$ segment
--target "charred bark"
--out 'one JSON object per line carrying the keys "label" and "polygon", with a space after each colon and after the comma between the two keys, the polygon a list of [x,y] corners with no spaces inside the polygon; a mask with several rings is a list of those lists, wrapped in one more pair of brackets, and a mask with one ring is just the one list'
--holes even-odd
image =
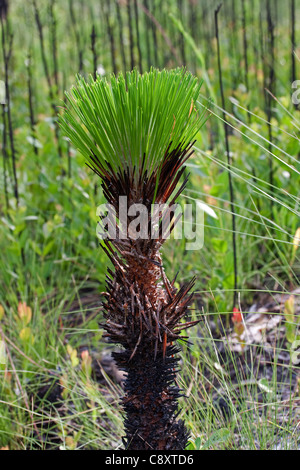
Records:
{"label": "charred bark", "polygon": [[[194,284],[194,278],[188,285],[177,290],[167,278],[163,268],[160,249],[164,242],[163,224],[172,230],[175,224],[173,209],[173,204],[185,186],[187,178],[176,193],[175,189],[184,170],[183,164],[191,154],[191,144],[184,149],[180,146],[171,152],[166,151],[160,171],[149,174],[142,165],[139,176],[128,168],[115,175],[103,169],[95,157],[93,169],[101,176],[104,193],[108,201],[115,207],[118,221],[120,217],[119,196],[127,196],[128,206],[134,203],[143,203],[151,214],[150,208],[153,201],[165,204],[165,209],[159,215],[157,231],[154,237],[150,217],[148,221],[148,237],[135,239],[131,236],[129,228],[124,235],[119,225],[117,239],[107,238],[102,246],[114,266],[114,270],[108,270],[106,299],[104,303],[104,309],[106,322],[103,326],[111,342],[123,346],[123,351],[114,354],[117,365],[127,373],[124,385],[125,393],[122,403],[125,414],[125,431],[124,444],[126,449],[135,450],[183,450],[187,445],[188,433],[183,422],[178,419],[178,399],[182,393],[176,382],[179,349],[174,344],[180,336],[181,331],[193,326],[197,321],[181,321],[186,316],[192,296],[190,292]],[[132,219],[127,217],[128,228]]]}

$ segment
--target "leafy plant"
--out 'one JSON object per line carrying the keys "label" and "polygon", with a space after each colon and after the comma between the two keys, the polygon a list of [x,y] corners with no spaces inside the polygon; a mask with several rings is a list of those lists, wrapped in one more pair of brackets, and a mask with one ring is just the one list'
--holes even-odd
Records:
{"label": "leafy plant", "polygon": [[[194,284],[194,278],[185,286],[177,290],[164,273],[160,249],[165,240],[163,226],[176,199],[185,187],[187,179],[177,188],[186,160],[191,156],[193,140],[204,121],[204,113],[199,113],[195,106],[201,88],[198,80],[184,70],[178,69],[171,71],[152,70],[142,75],[135,71],[112,78],[110,83],[101,77],[87,81],[78,76],[76,85],[67,96],[71,105],[60,117],[61,127],[73,144],[88,160],[88,164],[101,178],[104,195],[116,212],[117,236],[113,237],[108,227],[103,227],[106,236],[102,245],[114,267],[114,271],[108,269],[106,300],[104,304],[106,320],[104,327],[110,340],[125,347],[122,352],[114,354],[117,364],[127,373],[123,406],[126,413],[124,445],[128,449],[182,449],[186,448],[188,433],[183,422],[177,419],[177,402],[180,392],[175,382],[178,348],[173,344],[180,337],[180,332],[194,325],[197,321],[181,323],[181,319],[185,317],[191,297],[190,291]],[[142,204],[146,207],[148,216],[137,237],[131,231],[132,217],[130,209],[135,204]],[[166,205],[159,214],[154,237],[151,218],[153,203]],[[125,216],[125,225],[120,201],[120,197],[126,197],[129,210]],[[172,214],[165,228],[172,230],[175,224]],[[142,232],[146,227],[146,237]]]}

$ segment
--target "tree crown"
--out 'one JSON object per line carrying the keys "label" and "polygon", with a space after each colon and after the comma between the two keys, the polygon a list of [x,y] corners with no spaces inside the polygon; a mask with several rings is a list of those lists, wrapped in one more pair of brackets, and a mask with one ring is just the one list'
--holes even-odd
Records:
{"label": "tree crown", "polygon": [[101,174],[108,172],[120,173],[124,168],[141,177],[139,170],[143,167],[147,173],[157,172],[166,152],[170,152],[179,146],[184,149],[191,144],[204,121],[204,112],[199,112],[196,106],[202,82],[182,68],[172,70],[162,70],[152,69],[142,75],[136,70],[126,73],[125,78],[121,72],[118,76],[111,75],[110,81],[99,76],[95,79],[91,76],[86,80],[78,74],[77,82],[66,95],[69,104],[59,116],[60,125],[64,133],[87,160],[91,167]]}

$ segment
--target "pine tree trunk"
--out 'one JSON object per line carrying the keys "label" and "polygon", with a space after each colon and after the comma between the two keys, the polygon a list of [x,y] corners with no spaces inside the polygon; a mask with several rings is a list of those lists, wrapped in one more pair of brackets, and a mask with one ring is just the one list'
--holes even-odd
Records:
{"label": "pine tree trunk", "polygon": [[[186,447],[188,434],[182,421],[177,419],[178,411],[178,399],[181,393],[176,383],[176,377],[178,358],[178,348],[172,344],[179,336],[180,331],[195,324],[196,322],[181,323],[180,320],[185,316],[191,296],[189,292],[195,280],[186,287],[177,291],[165,275],[159,250],[163,242],[162,233],[158,234],[156,238],[151,238],[151,225],[149,219],[148,230],[148,239],[132,239],[127,231],[128,237],[123,239],[107,239],[103,245],[114,266],[114,271],[108,270],[106,301],[104,305],[106,321],[104,327],[110,340],[125,347],[123,352],[113,354],[119,368],[126,372],[125,393],[122,403],[126,415],[124,444],[126,449],[137,450],[180,450]],[[179,148],[171,157],[167,156],[160,177],[158,188],[163,188],[157,195],[157,202],[165,201],[172,192],[182,172],[176,172],[176,166],[181,166],[188,149],[183,150]],[[154,190],[153,179],[144,178],[142,185],[127,194],[128,206],[134,202],[144,203],[149,210],[149,215]],[[119,208],[114,195],[114,182],[108,181],[102,185],[108,201],[113,203],[119,218]],[[170,167],[174,167],[175,171],[166,186],[165,172],[170,171]],[[116,192],[120,195],[119,181],[128,177],[125,172],[122,178],[118,174],[118,188]],[[162,213],[159,219],[160,225],[166,213]],[[170,208],[174,202],[174,198],[166,207]],[[133,218],[128,217],[128,227]],[[177,195],[183,190],[184,183]],[[152,192],[148,193],[148,188],[152,188]]]}
{"label": "pine tree trunk", "polygon": [[188,434],[182,420],[176,420],[177,406],[177,400],[180,394],[178,387],[174,384],[177,359],[173,356],[177,351],[175,347],[168,346],[164,357],[161,350],[154,360],[153,347],[145,342],[130,361],[129,358],[129,351],[118,353],[114,355],[118,366],[127,372],[127,378],[125,384],[125,396],[122,401],[126,415],[125,424],[126,436],[124,443],[126,449],[135,450],[184,450],[187,444]]}

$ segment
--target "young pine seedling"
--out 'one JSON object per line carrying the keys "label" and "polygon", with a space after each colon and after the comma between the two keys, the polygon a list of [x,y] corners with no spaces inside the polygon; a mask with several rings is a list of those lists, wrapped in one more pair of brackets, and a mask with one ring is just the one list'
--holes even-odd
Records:
{"label": "young pine seedling", "polygon": [[[119,368],[126,372],[122,404],[125,414],[125,428],[124,447],[131,450],[176,450],[185,449],[189,435],[182,420],[178,419],[178,398],[181,392],[176,383],[179,350],[175,345],[180,333],[196,323],[183,320],[187,314],[194,278],[188,285],[177,290],[164,273],[160,249],[165,240],[165,232],[171,232],[176,223],[173,208],[176,200],[186,186],[187,178],[177,187],[184,170],[184,164],[191,155],[196,135],[204,122],[204,114],[198,112],[196,105],[201,85],[197,79],[183,69],[157,71],[153,69],[142,75],[137,71],[110,77],[110,82],[98,76],[96,80],[77,77],[77,84],[67,93],[68,105],[60,116],[60,124],[65,134],[86,159],[89,167],[100,177],[104,195],[107,200],[108,216],[102,215],[103,238],[102,246],[113,264],[113,270],[108,269],[104,309],[106,334],[112,342],[122,346],[122,352],[114,353],[114,357]],[[164,209],[156,210],[159,204]]]}

